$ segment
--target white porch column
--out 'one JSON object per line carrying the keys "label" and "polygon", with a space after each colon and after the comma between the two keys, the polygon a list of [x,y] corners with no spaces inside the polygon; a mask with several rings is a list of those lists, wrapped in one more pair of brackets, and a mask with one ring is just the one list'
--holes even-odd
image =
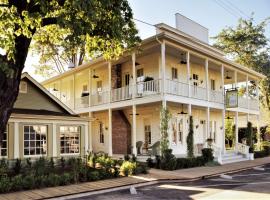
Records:
{"label": "white porch column", "polygon": [[53,123],[53,127],[52,131],[53,129],[52,138],[53,146],[52,155],[53,157],[57,157],[57,130],[56,123]]}
{"label": "white porch column", "polygon": [[238,111],[236,111],[235,114],[235,150],[238,151],[237,142],[238,144]]}
{"label": "white porch column", "polygon": [[73,86],[72,84],[73,92],[73,107],[75,111],[76,108],[76,97],[75,84],[75,74],[73,74],[73,82],[72,80]]}
{"label": "white porch column", "polygon": [[192,114],[192,105],[190,104],[188,104],[188,115],[191,116]]}
{"label": "white porch column", "polygon": [[206,131],[207,138],[206,138],[207,140],[210,136],[210,132],[209,134],[210,128],[210,109],[208,106],[206,109],[206,127],[207,133]]}
{"label": "white porch column", "polygon": [[108,65],[108,80],[109,94],[109,102],[111,102],[111,91],[112,87],[111,74],[111,63],[109,60]]}
{"label": "white porch column", "polygon": [[210,94],[209,87],[209,78],[208,63],[208,58],[206,58],[205,63],[205,73],[206,87],[206,98],[208,102],[209,100],[209,92]]}
{"label": "white porch column", "polygon": [[92,112],[89,112],[89,126],[88,128],[89,132],[88,130],[89,137],[88,138],[89,142],[88,140],[89,147],[89,151],[92,152],[93,150],[93,141],[92,137],[93,139],[92,124],[93,124],[92,119],[93,115]]}
{"label": "white porch column", "polygon": [[59,82],[59,93],[60,97],[59,98],[61,102],[62,100],[62,79],[60,79]]}
{"label": "white porch column", "polygon": [[[221,89],[224,96],[223,97],[223,102],[225,102],[225,98],[224,87],[224,66],[222,63],[221,68],[221,88],[219,89]],[[225,107],[226,109],[226,106]]]}
{"label": "white porch column", "polygon": [[85,131],[85,152],[84,152],[86,156],[87,154],[87,153],[89,150],[89,131],[88,133],[89,129],[88,126],[89,128],[89,124],[83,126],[86,128],[84,129]]}
{"label": "white porch column", "polygon": [[14,122],[14,159],[19,158],[20,154],[19,143],[19,124],[18,122]]}
{"label": "white porch column", "polygon": [[136,96],[136,78],[137,80],[136,73],[136,63],[135,65],[136,60],[136,56],[134,52],[132,54],[132,78],[133,76],[132,81],[132,98],[135,98]]}
{"label": "white porch column", "polygon": [[225,154],[226,153],[225,140],[225,124],[226,112],[225,107],[222,111],[222,153]]}
{"label": "white porch column", "polygon": [[136,142],[137,138],[136,140],[137,129],[136,116],[136,105],[133,104],[132,109],[132,152],[136,157],[137,155]]}
{"label": "white porch column", "polygon": [[190,63],[190,53],[188,50],[186,54],[187,69],[187,76],[188,90],[188,94],[190,98],[191,96],[191,79],[190,81],[191,76]]}
{"label": "white porch column", "polygon": [[166,59],[165,61],[166,57],[165,59],[166,51],[165,42],[163,41],[161,45],[161,62],[162,82],[161,80],[162,89],[163,99],[167,88],[166,87]]}
{"label": "white porch column", "polygon": [[111,156],[112,156],[113,152],[112,147],[112,110],[110,107],[108,110],[108,118],[109,118],[108,122],[109,120],[108,124],[109,122],[108,127],[108,155]]}
{"label": "white porch column", "polygon": [[235,90],[237,87],[237,71],[234,71],[234,74],[235,78],[234,76],[235,80]]}

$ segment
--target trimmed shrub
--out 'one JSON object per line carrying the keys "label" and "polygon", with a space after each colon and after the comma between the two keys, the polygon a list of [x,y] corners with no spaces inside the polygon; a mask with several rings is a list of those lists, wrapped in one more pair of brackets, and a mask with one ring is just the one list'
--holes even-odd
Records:
{"label": "trimmed shrub", "polygon": [[172,153],[172,149],[167,149],[163,151],[165,152],[164,153],[162,157],[161,156],[160,168],[164,170],[175,170],[176,166],[177,162],[176,164],[176,159],[174,155]]}
{"label": "trimmed shrub", "polygon": [[13,169],[13,170],[15,174],[16,175],[17,175],[21,172],[22,166],[21,159],[16,159]]}
{"label": "trimmed shrub", "polygon": [[56,174],[48,174],[50,175],[46,177],[46,182],[45,180],[46,186],[53,187],[51,186],[56,186],[60,185],[61,179],[60,181],[60,176]]}
{"label": "trimmed shrub", "polygon": [[21,190],[23,187],[23,180],[22,175],[16,175],[18,176],[14,176],[11,180],[12,184],[12,190],[17,191]]}
{"label": "trimmed shrub", "polygon": [[189,168],[203,166],[205,163],[205,161],[203,157],[201,156],[197,157],[191,158],[177,158],[176,161],[177,161],[176,168],[177,169]]}
{"label": "trimmed shrub", "polygon": [[0,178],[0,191],[1,193],[8,192],[11,190],[12,186],[11,182],[9,178],[5,176],[4,176]]}
{"label": "trimmed shrub", "polygon": [[65,173],[61,175],[59,180],[59,184],[62,185],[66,185],[70,184],[71,178],[70,174],[69,173]]}
{"label": "trimmed shrub", "polygon": [[33,175],[28,175],[24,177],[23,180],[23,189],[31,189],[35,188],[35,179]]}
{"label": "trimmed shrub", "polygon": [[202,151],[202,156],[205,162],[209,162],[214,160],[213,151],[213,149],[209,148],[203,148]]}
{"label": "trimmed shrub", "polygon": [[87,179],[90,181],[95,181],[100,180],[100,175],[99,171],[95,170],[91,171],[89,170],[87,174]]}

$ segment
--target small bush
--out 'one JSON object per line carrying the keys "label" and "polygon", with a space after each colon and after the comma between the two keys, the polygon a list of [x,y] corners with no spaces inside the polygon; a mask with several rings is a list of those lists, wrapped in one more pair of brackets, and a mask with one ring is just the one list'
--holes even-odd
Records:
{"label": "small bush", "polygon": [[147,166],[150,168],[153,168],[155,165],[152,158],[150,157],[145,161],[147,162]]}
{"label": "small bush", "polygon": [[35,188],[35,179],[33,175],[28,175],[24,177],[23,180],[23,189],[31,189]]}
{"label": "small bush", "polygon": [[13,170],[15,174],[16,175],[17,175],[21,172],[22,168],[22,166],[21,159],[16,159],[13,169]]}
{"label": "small bush", "polygon": [[99,171],[95,170],[93,171],[88,171],[87,175],[87,179],[90,181],[95,181],[100,180],[100,175]]}
{"label": "small bush", "polygon": [[8,192],[10,191],[12,187],[11,182],[9,178],[5,176],[4,176],[0,178],[0,191],[1,193]]}
{"label": "small bush", "polygon": [[125,156],[124,154],[124,160],[126,161],[130,161],[130,157],[127,153]]}
{"label": "small bush", "polygon": [[175,170],[176,168],[176,159],[174,155],[172,153],[172,149],[167,149],[165,150],[164,151],[163,156],[161,158],[160,164],[160,168],[164,170]]}
{"label": "small bush", "polygon": [[138,163],[135,171],[135,174],[142,174],[140,173],[144,174],[147,174],[149,172],[147,171],[148,169],[146,165],[147,164],[142,163],[139,163],[139,165]]}
{"label": "small bush", "polygon": [[202,151],[202,156],[205,162],[209,162],[214,160],[213,151],[213,149],[209,148],[203,148]]}
{"label": "small bush", "polygon": [[60,185],[61,180],[59,175],[55,174],[48,174],[50,175],[46,177],[46,186],[50,186],[51,187]]}
{"label": "small bush", "polygon": [[161,157],[158,155],[156,155],[155,158],[155,168],[160,169]]}
{"label": "small bush", "polygon": [[120,168],[120,171],[126,176],[135,174],[136,167],[136,163],[135,163],[128,161],[124,161]]}
{"label": "small bush", "polygon": [[17,191],[21,190],[23,187],[23,180],[22,175],[16,175],[18,176],[14,176],[11,180],[12,184],[12,190]]}
{"label": "small bush", "polygon": [[71,178],[71,177],[69,173],[65,173],[60,176],[59,184],[63,186],[63,185],[67,185],[70,184]]}

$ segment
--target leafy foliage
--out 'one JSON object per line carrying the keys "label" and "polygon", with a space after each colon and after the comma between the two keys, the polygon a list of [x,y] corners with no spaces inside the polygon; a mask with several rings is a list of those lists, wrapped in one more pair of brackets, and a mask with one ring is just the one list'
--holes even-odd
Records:
{"label": "leafy foliage", "polygon": [[250,148],[250,152],[253,153],[254,149],[253,135],[253,131],[252,124],[253,123],[249,122],[247,124],[246,134],[247,140],[247,144]]}
{"label": "leafy foliage", "polygon": [[194,139],[193,134],[194,136],[193,123],[193,118],[191,115],[189,118],[189,130],[188,135],[186,140],[187,142],[187,156],[190,158],[194,157]]}
{"label": "leafy foliage", "polygon": [[160,146],[161,150],[161,156],[163,156],[165,151],[168,149],[169,145],[168,134],[169,122],[171,118],[171,115],[168,109],[163,107],[162,106],[160,114],[161,120],[161,128],[160,126],[161,134]]}

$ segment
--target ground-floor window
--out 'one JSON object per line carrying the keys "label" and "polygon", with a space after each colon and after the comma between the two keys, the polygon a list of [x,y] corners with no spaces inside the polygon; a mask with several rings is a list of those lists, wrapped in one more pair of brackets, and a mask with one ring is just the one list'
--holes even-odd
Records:
{"label": "ground-floor window", "polygon": [[47,126],[43,125],[26,125],[23,127],[24,131],[24,154],[25,156],[38,155],[46,155],[47,153]]}
{"label": "ground-floor window", "polygon": [[60,126],[60,153],[63,154],[76,154],[80,153],[80,127],[76,126]]}
{"label": "ground-floor window", "polygon": [[182,144],[183,138],[183,119],[180,119],[178,123],[178,138],[179,142],[181,142]]}
{"label": "ground-floor window", "polygon": [[145,133],[145,143],[147,144],[151,144],[152,143],[151,140],[151,126],[149,125],[145,125],[145,129],[144,127]]}
{"label": "ground-floor window", "polygon": [[3,132],[3,137],[2,144],[0,148],[0,156],[2,157],[6,157],[7,155],[7,151],[8,145],[7,147],[8,138],[7,140],[8,136],[8,129],[7,127],[4,133]]}
{"label": "ground-floor window", "polygon": [[104,131],[103,124],[101,121],[99,124],[99,140],[101,144],[104,144]]}

